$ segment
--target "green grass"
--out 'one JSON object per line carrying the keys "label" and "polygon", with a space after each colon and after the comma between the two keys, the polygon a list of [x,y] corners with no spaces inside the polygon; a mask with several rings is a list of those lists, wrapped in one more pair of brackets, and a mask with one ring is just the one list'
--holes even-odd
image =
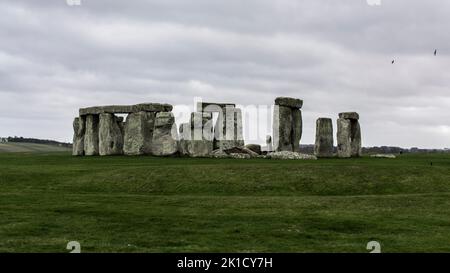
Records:
{"label": "green grass", "polygon": [[62,152],[71,150],[69,148],[46,144],[28,143],[17,143],[9,142],[7,143],[0,143],[0,153],[11,153],[15,152],[26,153],[49,152]]}
{"label": "green grass", "polygon": [[66,153],[2,153],[0,157],[0,252],[68,252],[65,248],[68,241],[80,241],[83,252],[366,252],[367,241],[376,240],[381,243],[383,252],[450,252],[450,154],[405,155],[393,160],[368,158],[342,160],[330,159],[311,161],[280,161],[259,159],[249,160],[131,157],[73,157]]}

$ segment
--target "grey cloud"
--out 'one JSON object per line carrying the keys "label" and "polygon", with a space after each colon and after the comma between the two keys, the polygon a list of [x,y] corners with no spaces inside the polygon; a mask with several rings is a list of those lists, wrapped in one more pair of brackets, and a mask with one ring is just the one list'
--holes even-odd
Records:
{"label": "grey cloud", "polygon": [[[364,131],[364,145],[383,145],[449,147],[450,96],[448,92],[450,57],[447,46],[450,42],[448,30],[450,3],[437,0],[425,1],[383,0],[380,7],[369,7],[364,0],[335,0],[271,1],[267,0],[193,1],[135,1],[83,0],[80,7],[70,7],[62,0],[34,1],[19,0],[0,3],[0,118],[0,135],[36,136],[69,141],[71,137],[71,120],[79,107],[98,104],[135,103],[146,101],[191,104],[194,97],[200,96],[207,100],[229,101],[244,104],[271,104],[278,95],[304,98],[304,117],[305,123],[303,143],[313,143],[315,119],[320,116],[336,118],[338,112],[352,110],[360,112]],[[436,47],[439,57],[431,56]],[[389,63],[396,58],[395,66]]]}

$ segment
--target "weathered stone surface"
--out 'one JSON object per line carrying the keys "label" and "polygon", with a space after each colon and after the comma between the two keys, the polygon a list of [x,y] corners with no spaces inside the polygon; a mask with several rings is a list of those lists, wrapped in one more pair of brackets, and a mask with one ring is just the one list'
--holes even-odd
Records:
{"label": "weathered stone surface", "polygon": [[272,136],[268,135],[266,137],[266,148],[267,152],[269,152],[273,151],[272,138]]}
{"label": "weathered stone surface", "polygon": [[85,116],[82,117],[78,117],[74,119],[73,126],[74,131],[73,142],[73,150],[72,154],[75,156],[83,156],[84,154],[84,138],[86,126]]}
{"label": "weathered stone surface", "polygon": [[119,119],[112,114],[108,113],[101,113],[99,121],[99,154],[103,156],[106,155],[118,155],[123,153],[123,138],[122,131],[120,127],[120,123],[122,123]]}
{"label": "weathered stone surface", "polygon": [[152,145],[152,154],[158,156],[168,156],[176,154],[178,151],[178,135],[173,114],[172,112],[160,112],[156,114],[156,118],[154,127]]}
{"label": "weathered stone surface", "polygon": [[203,140],[213,141],[214,137],[214,130],[213,117],[212,113],[203,113],[202,117],[203,131]]}
{"label": "weathered stone surface", "polygon": [[285,106],[285,107],[301,109],[303,105],[303,101],[299,99],[286,97],[277,97],[275,100],[275,105]]}
{"label": "weathered stone surface", "polygon": [[351,153],[352,157],[357,157],[361,156],[362,152],[362,147],[361,132],[360,125],[358,121],[359,120],[351,120]]}
{"label": "weathered stone surface", "polygon": [[119,113],[125,114],[144,111],[145,112],[168,112],[172,111],[173,106],[169,104],[151,103],[142,103],[144,104],[130,105],[116,105],[102,106],[98,106],[83,108],[79,109],[79,115],[81,116],[90,114],[97,115],[103,113],[112,113],[121,114]]}
{"label": "weathered stone surface", "polygon": [[273,128],[274,130],[273,134],[274,138],[274,147],[276,151],[293,151],[292,134],[293,128],[293,124],[292,109],[288,107],[283,106],[275,107],[274,116],[274,124]]}
{"label": "weathered stone surface", "polygon": [[243,136],[243,130],[242,113],[241,109],[237,108],[235,108],[234,111],[234,125],[235,131],[234,129],[235,134],[234,135],[234,139],[236,142],[236,146],[244,146],[245,144]]}
{"label": "weathered stone surface", "polygon": [[173,110],[173,106],[169,104],[151,103],[141,103],[143,104],[139,104],[133,105],[133,112],[138,112],[142,111],[147,112],[169,112]]}
{"label": "weathered stone surface", "polygon": [[151,147],[153,136],[153,130],[155,122],[156,113],[152,112],[145,112],[141,111],[136,113],[130,113],[127,117],[124,127],[124,145],[123,150],[125,155],[137,155],[152,154],[152,147]]}
{"label": "weathered stone surface", "polygon": [[236,107],[236,105],[231,103],[221,103],[203,102],[198,102],[197,105],[197,111],[202,112],[218,112],[221,108],[222,110],[225,109],[227,107]]}
{"label": "weathered stone surface", "polygon": [[302,113],[300,109],[292,109],[292,139],[293,151],[299,152],[300,141],[302,136]]}
{"label": "weathered stone surface", "polygon": [[272,159],[291,160],[316,160],[317,158],[316,156],[294,152],[286,151],[281,151],[277,152],[268,153],[265,158]]}
{"label": "weathered stone surface", "polygon": [[231,158],[238,159],[249,159],[252,157],[248,154],[240,153],[231,153],[227,155]]}
{"label": "weathered stone surface", "polygon": [[397,157],[393,154],[373,154],[375,155],[371,155],[371,157],[376,158],[385,158],[390,159],[394,159]]}
{"label": "weathered stone surface", "polygon": [[[338,122],[338,130],[337,134],[338,146],[338,157],[357,157],[361,155],[361,145],[362,147],[361,132],[360,125],[357,118],[358,113],[341,113]],[[348,118],[341,118],[346,117]]]}
{"label": "weathered stone surface", "polygon": [[333,129],[332,120],[329,118],[319,118],[316,122],[316,134],[314,152],[317,157],[332,157],[333,155],[334,144],[333,141]]}
{"label": "weathered stone surface", "polygon": [[242,120],[242,114],[241,109],[235,108],[231,106],[226,106],[224,112],[224,114],[219,116],[216,123],[214,127],[214,148],[217,149],[222,149],[222,150],[244,145],[243,135]]}
{"label": "weathered stone surface", "polygon": [[250,156],[251,157],[257,157],[258,155],[258,153],[254,152],[251,150],[243,146],[239,147],[234,147],[224,150],[227,154],[246,154]]}
{"label": "weathered stone surface", "polygon": [[246,148],[250,150],[259,155],[262,153],[261,146],[262,145],[254,144],[249,144],[244,146],[246,147]]}
{"label": "weathered stone surface", "polygon": [[87,115],[86,118],[86,126],[84,140],[84,152],[86,156],[100,155],[99,154],[99,116],[97,115]]}
{"label": "weathered stone surface", "polygon": [[191,131],[191,125],[189,121],[188,123],[184,123],[180,124],[179,129],[179,151],[181,155],[189,156],[190,152]]}
{"label": "weathered stone surface", "polygon": [[229,155],[225,152],[223,150],[217,149],[215,150],[211,153],[211,156],[214,158],[229,158]]}
{"label": "weathered stone surface", "polygon": [[339,113],[339,118],[346,119],[359,120],[359,114],[355,112],[342,112],[344,113]]}
{"label": "weathered stone surface", "polygon": [[352,153],[351,136],[351,120],[347,119],[339,118],[337,121],[337,151],[338,157],[344,158],[348,158],[351,157]]}

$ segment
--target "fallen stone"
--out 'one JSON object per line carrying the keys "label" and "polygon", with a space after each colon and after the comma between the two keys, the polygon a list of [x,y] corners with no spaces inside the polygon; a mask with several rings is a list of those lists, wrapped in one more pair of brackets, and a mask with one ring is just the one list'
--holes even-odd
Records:
{"label": "fallen stone", "polygon": [[333,141],[333,129],[332,120],[329,118],[319,118],[316,122],[316,137],[315,141],[314,154],[318,157],[332,157],[333,155],[334,144]]}
{"label": "fallen stone", "polygon": [[211,156],[214,158],[229,158],[229,155],[225,152],[223,150],[217,149],[213,151],[212,150]]}
{"label": "fallen stone", "polygon": [[339,113],[339,118],[346,119],[359,120],[359,114],[355,112],[342,112],[344,113]]}
{"label": "fallen stone", "polygon": [[86,156],[90,156],[99,155],[99,116],[97,115],[86,115],[86,126],[84,140],[84,153]]}
{"label": "fallen stone", "polygon": [[252,157],[248,154],[238,153],[231,153],[227,155],[231,158],[238,159],[249,159]]}
{"label": "fallen stone", "polygon": [[99,121],[99,153],[101,156],[110,155],[116,155],[123,154],[123,138],[122,131],[120,127],[119,123],[123,123],[119,119],[114,116],[114,114],[106,113],[101,113]]}
{"label": "fallen stone", "polygon": [[255,144],[249,144],[244,146],[246,147],[246,148],[250,150],[259,155],[262,153],[261,149],[261,145]]}
{"label": "fallen stone", "polygon": [[84,154],[84,139],[86,124],[85,118],[84,116],[82,117],[78,117],[74,119],[73,126],[74,131],[73,142],[73,148],[72,155],[77,156],[83,156]]}
{"label": "fallen stone", "polygon": [[277,97],[275,100],[275,105],[285,106],[286,107],[299,109],[302,108],[303,104],[303,101],[299,99],[286,97]]}
{"label": "fallen stone", "polygon": [[247,154],[251,157],[257,157],[259,154],[243,146],[239,146],[241,147],[234,147],[224,150],[226,154]]}
{"label": "fallen stone", "polygon": [[168,156],[175,155],[178,151],[178,135],[173,113],[171,112],[158,112],[156,116],[154,127],[152,143],[151,146],[152,154],[158,156]]}
{"label": "fallen stone", "polygon": [[316,156],[305,154],[295,152],[285,151],[281,151],[277,152],[268,153],[265,158],[271,159],[290,160],[316,160],[317,158]]}
{"label": "fallen stone", "polygon": [[370,156],[373,158],[383,158],[394,159],[397,157],[393,154],[374,154]]}
{"label": "fallen stone", "polygon": [[152,112],[142,112],[131,113],[128,115],[124,127],[124,145],[123,150],[125,155],[148,155],[152,153],[152,147],[153,133],[156,115],[156,113]]}

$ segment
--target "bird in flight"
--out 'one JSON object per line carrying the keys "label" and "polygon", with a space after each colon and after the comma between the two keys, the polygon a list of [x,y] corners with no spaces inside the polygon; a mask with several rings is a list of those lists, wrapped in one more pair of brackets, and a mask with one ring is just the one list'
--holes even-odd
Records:
{"label": "bird in flight", "polygon": [[434,56],[438,55],[437,54],[437,48],[434,52]]}

